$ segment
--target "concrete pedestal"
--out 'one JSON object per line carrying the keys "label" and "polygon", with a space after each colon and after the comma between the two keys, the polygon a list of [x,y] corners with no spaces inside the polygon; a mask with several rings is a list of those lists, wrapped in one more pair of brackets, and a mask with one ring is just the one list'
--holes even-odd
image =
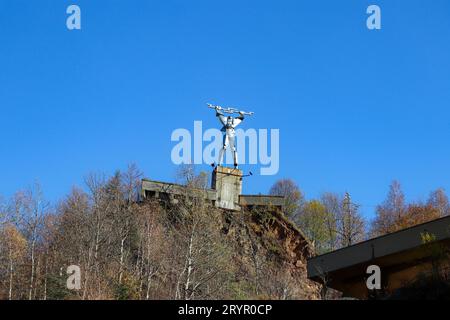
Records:
{"label": "concrete pedestal", "polygon": [[217,194],[216,203],[216,207],[224,208],[231,210],[240,210],[239,201],[239,197],[242,191],[242,178],[243,174],[241,170],[227,167],[218,166],[213,170],[212,179],[212,189],[216,190]]}

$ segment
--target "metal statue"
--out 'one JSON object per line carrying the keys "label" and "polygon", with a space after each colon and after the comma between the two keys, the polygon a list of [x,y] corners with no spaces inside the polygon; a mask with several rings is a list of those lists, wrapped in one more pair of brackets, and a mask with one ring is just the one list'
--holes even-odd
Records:
{"label": "metal statue", "polygon": [[[231,107],[223,108],[223,107],[210,104],[207,104],[209,108],[216,109],[216,115],[223,126],[221,130],[224,133],[223,138],[223,146],[219,153],[218,166],[222,163],[226,149],[227,149],[229,145],[233,154],[234,166],[237,170],[238,166],[238,156],[236,148],[235,137],[235,129],[244,119],[245,114],[250,116],[254,114],[253,112],[238,111],[240,110]],[[236,117],[229,116],[225,116],[224,113],[229,114],[233,114],[237,113],[240,115]]]}

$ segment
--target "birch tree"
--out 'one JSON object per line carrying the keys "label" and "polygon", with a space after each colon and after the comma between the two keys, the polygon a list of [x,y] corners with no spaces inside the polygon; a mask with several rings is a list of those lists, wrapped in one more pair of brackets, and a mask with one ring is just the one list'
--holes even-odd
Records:
{"label": "birch tree", "polygon": [[34,186],[24,191],[21,191],[15,194],[14,199],[14,209],[19,220],[20,229],[22,229],[28,244],[28,255],[30,268],[29,273],[29,282],[28,299],[31,300],[35,298],[35,286],[37,255],[37,246],[40,239],[40,232],[43,225],[45,215],[48,213],[49,207],[49,203],[44,198],[42,190],[39,184],[35,182]]}
{"label": "birch tree", "polygon": [[26,240],[13,224],[9,224],[3,226],[0,230],[0,260],[2,263],[2,267],[7,270],[5,273],[7,277],[8,299],[11,300],[16,296],[14,290],[15,286],[16,276],[19,276],[17,268],[23,264],[26,254],[26,250],[27,244]]}

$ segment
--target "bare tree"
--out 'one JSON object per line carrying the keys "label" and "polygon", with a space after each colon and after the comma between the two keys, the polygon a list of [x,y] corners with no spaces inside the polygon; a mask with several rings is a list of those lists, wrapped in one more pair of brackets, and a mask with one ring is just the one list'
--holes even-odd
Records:
{"label": "bare tree", "polygon": [[14,201],[14,209],[18,217],[20,226],[24,233],[28,243],[28,250],[30,262],[29,286],[28,297],[31,301],[35,296],[35,290],[36,264],[37,262],[36,251],[40,235],[39,233],[43,224],[45,215],[48,213],[49,207],[49,203],[44,198],[40,185],[37,182],[33,187],[15,194]]}
{"label": "bare tree", "polygon": [[208,186],[209,174],[204,171],[197,173],[195,166],[192,164],[184,164],[179,167],[176,173],[176,178],[177,182],[186,186],[194,188],[202,189],[206,189]]}
{"label": "bare tree", "polygon": [[54,258],[57,262],[56,271],[63,267],[74,264],[79,265],[83,273],[83,283],[81,297],[85,299],[88,295],[89,282],[91,278],[91,270],[93,255],[94,238],[92,233],[94,230],[93,225],[91,204],[89,201],[89,195],[80,189],[74,187],[71,192],[58,206],[58,219],[51,249]]}
{"label": "bare tree", "polygon": [[365,234],[365,222],[363,218],[359,212],[359,206],[351,202],[350,193],[346,192],[342,204],[342,210],[340,210],[337,218],[337,222],[338,226],[337,231],[339,235],[340,241],[340,246],[343,247],[349,246],[358,242],[364,240]]}
{"label": "bare tree", "polygon": [[228,250],[221,235],[220,218],[217,210],[205,200],[203,192],[196,189],[186,189],[186,194],[178,199],[178,203],[172,208],[171,215],[173,222],[170,227],[175,256],[174,271],[176,275],[175,299],[203,299],[212,297],[214,293],[221,290],[224,285],[223,281],[227,274]]}
{"label": "bare tree", "polygon": [[2,226],[4,227],[0,229],[0,260],[1,262],[5,261],[7,266],[6,271],[8,279],[8,299],[12,300],[14,296],[14,279],[17,273],[17,269],[23,262],[25,258],[27,242],[23,237],[21,233],[17,230],[15,226],[11,224]]}
{"label": "bare tree", "polygon": [[[270,221],[263,227],[268,229],[262,233],[262,226],[257,225],[253,215],[242,212],[237,218],[235,213],[220,210],[207,200],[205,176],[197,175],[186,184],[185,193],[175,197],[165,204],[147,199],[139,199],[141,173],[135,166],[131,166],[124,172],[118,172],[110,177],[100,174],[92,174],[86,177],[86,189],[75,188],[53,208],[44,200],[39,188],[20,192],[2,210],[0,230],[0,298],[25,299],[213,299],[243,297],[251,298],[266,297],[285,299],[300,297],[298,290],[308,287],[299,284],[293,273],[300,270],[280,247],[284,242],[274,242],[277,232],[270,233]],[[66,267],[74,264],[81,267],[81,291],[69,291],[66,287]],[[286,265],[287,269],[279,270],[282,259],[290,260]],[[261,239],[265,232],[271,234]]]}
{"label": "bare tree", "polygon": [[[101,174],[89,174],[85,180],[89,193],[88,193],[90,205],[88,220],[89,224],[88,234],[90,238],[90,243],[87,255],[87,267],[85,271],[85,278],[82,298],[87,299],[89,293],[94,294],[98,297],[102,295],[101,291],[102,285],[101,281],[102,275],[106,273],[105,266],[102,262],[101,252],[109,250],[105,247],[109,242],[111,218],[109,219],[112,204],[110,201],[106,186],[107,182],[105,176]],[[92,279],[94,281],[90,287]]]}
{"label": "bare tree", "polygon": [[439,214],[441,217],[450,215],[450,205],[448,197],[445,192],[446,191],[442,188],[438,188],[440,189],[435,190],[430,193],[429,198],[427,204],[438,210]]}
{"label": "bare tree", "polygon": [[141,298],[148,300],[152,298],[158,298],[152,290],[153,282],[158,275],[161,275],[168,270],[166,253],[170,252],[169,241],[166,237],[162,221],[164,215],[161,208],[158,203],[151,202],[147,202],[140,207],[137,214],[138,223],[139,245],[139,252],[137,262],[137,270],[140,281],[139,290]]}
{"label": "bare tree", "polygon": [[134,215],[137,210],[137,205],[136,200],[138,199],[140,182],[142,174],[135,165],[130,165],[125,173],[119,171],[110,179],[106,186],[106,193],[109,199],[111,214],[112,226],[111,235],[116,236],[113,240],[118,244],[119,250],[118,284],[122,284],[122,278],[127,265],[126,261],[130,256],[130,237],[135,227],[134,223],[136,220]]}
{"label": "bare tree", "polygon": [[0,228],[5,225],[13,222],[14,218],[12,213],[13,213],[11,209],[8,205],[7,203],[1,195],[0,196]]}

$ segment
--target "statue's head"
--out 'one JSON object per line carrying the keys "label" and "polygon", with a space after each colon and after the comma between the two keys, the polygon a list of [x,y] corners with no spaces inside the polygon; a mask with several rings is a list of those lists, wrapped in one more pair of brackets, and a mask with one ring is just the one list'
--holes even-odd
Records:
{"label": "statue's head", "polygon": [[227,125],[232,125],[233,122],[233,118],[230,116],[228,116],[227,119]]}

